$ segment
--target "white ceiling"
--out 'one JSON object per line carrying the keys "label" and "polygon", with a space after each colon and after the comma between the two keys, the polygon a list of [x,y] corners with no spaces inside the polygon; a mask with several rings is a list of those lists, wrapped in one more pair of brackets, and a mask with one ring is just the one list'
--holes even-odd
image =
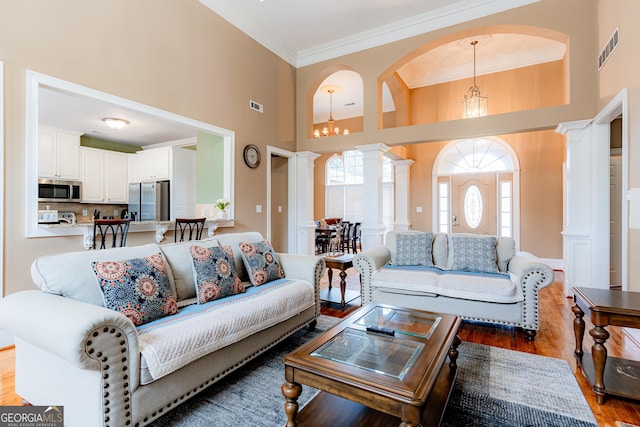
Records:
{"label": "white ceiling", "polygon": [[[199,0],[206,6],[291,64],[299,67],[387,43],[539,1],[531,0],[325,0],[310,7],[308,0]],[[51,89],[40,88],[39,120],[41,124],[72,130],[100,138],[143,145],[195,137],[196,129],[138,112],[126,110],[106,103]],[[466,40],[447,45],[419,57],[398,71],[409,84],[418,86],[431,82],[451,80],[472,75],[472,53]],[[538,43],[531,38],[526,42],[516,38],[507,39],[498,35],[478,45],[478,63],[479,73],[492,71],[481,68],[492,62],[496,64],[501,62],[514,63],[514,56],[504,54],[526,46],[528,50],[518,49],[520,57],[527,61],[537,51],[546,55],[557,55],[558,50]],[[343,88],[334,94],[333,113],[335,119],[363,115],[362,82],[355,73],[338,73],[328,78],[320,87],[331,84]],[[327,121],[329,111],[329,100],[327,92],[316,95],[314,99],[314,122]],[[119,117],[130,121],[130,125],[118,131],[111,130],[100,120],[106,117]],[[388,105],[384,111],[394,108]]]}
{"label": "white ceiling", "polygon": [[[197,129],[138,111],[130,110],[91,98],[64,92],[59,90],[41,86],[39,91],[38,124],[78,132],[96,138],[142,146],[197,137]],[[121,129],[117,130],[110,129],[102,120],[104,118],[120,118],[130,121],[128,125]]]}
{"label": "white ceiling", "polygon": [[325,0],[311,4],[308,0],[199,0],[206,6],[266,47],[296,67],[300,67],[439,29],[539,1],[535,0]]}

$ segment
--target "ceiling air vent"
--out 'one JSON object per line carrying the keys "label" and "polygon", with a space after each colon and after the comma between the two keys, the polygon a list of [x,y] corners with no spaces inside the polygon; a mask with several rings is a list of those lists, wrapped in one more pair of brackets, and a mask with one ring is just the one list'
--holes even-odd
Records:
{"label": "ceiling air vent", "polygon": [[619,43],[619,28],[616,28],[613,34],[610,38],[605,46],[601,51],[598,57],[598,71],[602,68]]}
{"label": "ceiling air vent", "polygon": [[250,108],[258,112],[263,113],[263,105],[252,100],[250,100],[249,104]]}

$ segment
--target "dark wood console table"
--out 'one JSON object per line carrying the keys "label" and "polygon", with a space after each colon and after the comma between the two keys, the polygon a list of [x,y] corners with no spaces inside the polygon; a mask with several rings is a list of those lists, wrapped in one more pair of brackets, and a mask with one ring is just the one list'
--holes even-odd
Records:
{"label": "dark wood console table", "polygon": [[[360,297],[360,293],[355,291],[346,289],[346,285],[347,269],[353,267],[354,254],[343,254],[339,256],[326,255],[323,257],[328,271],[328,277],[329,283],[327,289],[320,292],[320,300],[336,303],[340,303],[343,309],[346,303]],[[339,273],[340,281],[340,295],[336,295],[336,293],[332,291],[332,285],[333,273],[332,269],[337,269],[341,272]]]}
{"label": "dark wood console table", "polygon": [[[609,332],[604,328],[610,325],[635,328],[640,328],[640,293],[615,290],[608,290],[577,287],[573,289],[575,306],[571,307],[575,316],[574,323],[574,330],[576,343],[575,354],[578,364],[591,384],[596,396],[598,404],[603,404],[605,395],[615,395],[627,398],[640,399],[640,362],[612,357],[608,358],[605,343],[609,336]],[[584,353],[582,348],[585,325],[583,317],[586,312],[594,326],[589,332],[594,340],[591,353]]]}

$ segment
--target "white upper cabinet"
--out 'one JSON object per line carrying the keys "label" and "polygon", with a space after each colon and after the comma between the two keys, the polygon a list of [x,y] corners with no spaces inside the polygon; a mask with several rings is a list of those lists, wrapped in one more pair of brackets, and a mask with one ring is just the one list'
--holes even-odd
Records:
{"label": "white upper cabinet", "polygon": [[66,179],[77,180],[79,177],[79,158],[80,134],[69,131],[46,127],[40,127],[38,141],[38,176],[43,178]]}
{"label": "white upper cabinet", "polygon": [[82,192],[82,202],[95,203],[101,203],[105,202],[104,191],[104,175],[103,150],[82,147],[80,148],[81,168],[81,180],[83,185]]}
{"label": "white upper cabinet", "polygon": [[125,153],[111,152],[106,152],[104,155],[105,173],[105,186],[106,184],[105,194],[107,202],[112,203],[128,203],[128,157]]}
{"label": "white upper cabinet", "polygon": [[127,203],[128,195],[128,168],[127,164],[128,158],[127,154],[105,150],[81,147],[81,178],[83,183],[82,202],[93,203]]}
{"label": "white upper cabinet", "polygon": [[171,146],[165,148],[161,148],[138,151],[132,167],[132,178],[130,182],[167,180],[171,179]]}

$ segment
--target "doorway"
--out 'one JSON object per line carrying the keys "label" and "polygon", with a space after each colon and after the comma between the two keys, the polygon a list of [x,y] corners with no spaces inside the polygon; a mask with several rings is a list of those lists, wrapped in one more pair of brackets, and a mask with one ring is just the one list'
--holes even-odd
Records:
{"label": "doorway", "polygon": [[279,148],[267,145],[267,225],[267,238],[272,244],[276,251],[281,252],[297,253],[295,240],[297,223],[295,213],[296,199],[296,160],[295,153]]}
{"label": "doorway", "polygon": [[497,234],[496,193],[496,174],[475,174],[473,175],[456,175],[452,177],[451,194],[452,232],[459,233],[488,234],[493,235]]}
{"label": "doorway", "polygon": [[452,141],[440,151],[434,163],[432,190],[433,224],[432,229],[440,232],[486,234],[513,237],[517,251],[520,247],[519,242],[520,210],[519,161],[512,147],[505,141],[497,137],[486,137]]}

